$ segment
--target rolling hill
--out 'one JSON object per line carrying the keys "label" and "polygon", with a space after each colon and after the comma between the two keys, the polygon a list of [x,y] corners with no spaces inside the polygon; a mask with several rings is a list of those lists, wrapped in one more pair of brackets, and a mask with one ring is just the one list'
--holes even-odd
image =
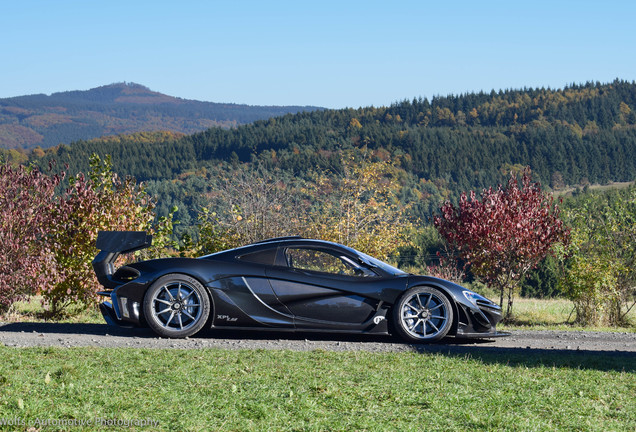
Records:
{"label": "rolling hill", "polygon": [[241,172],[265,172],[286,185],[309,179],[317,172],[337,179],[343,176],[342,156],[348,151],[368,154],[371,160],[390,160],[400,173],[400,201],[409,204],[414,217],[426,221],[446,199],[457,199],[461,191],[485,188],[504,182],[510,172],[529,165],[534,179],[553,190],[614,182],[630,182],[636,180],[636,83],[617,80],[611,83],[588,83],[557,89],[524,89],[400,101],[386,107],[299,112],[257,121],[234,128],[213,127],[201,132],[183,136],[166,132],[126,135],[102,139],[82,140],[20,156],[46,169],[52,159],[69,174],[87,171],[90,155],[112,156],[113,170],[123,176],[130,175],[147,184],[148,192],[158,201],[158,215],[166,216],[172,206],[179,207],[180,230],[196,222],[200,210],[219,187],[220,179],[235,177]]}
{"label": "rolling hill", "polygon": [[152,91],[143,85],[132,83],[118,83],[81,91],[67,91],[49,95],[39,94],[0,99],[0,147],[7,149],[31,149],[38,146],[46,148],[79,140],[86,140],[104,136],[139,132],[166,131],[190,134],[216,126],[226,128],[286,114],[321,109],[317,107],[283,106],[254,106],[205,102],[183,99]]}

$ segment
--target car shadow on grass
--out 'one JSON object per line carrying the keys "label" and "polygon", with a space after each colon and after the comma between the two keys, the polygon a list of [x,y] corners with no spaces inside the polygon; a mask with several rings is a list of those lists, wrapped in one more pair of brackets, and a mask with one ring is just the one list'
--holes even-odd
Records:
{"label": "car shadow on grass", "polygon": [[513,367],[538,368],[553,368],[586,369],[592,370],[626,372],[632,373],[636,372],[636,352],[628,351],[609,351],[577,349],[578,350],[564,349],[520,348],[488,346],[467,346],[447,344],[438,344],[436,345],[413,345],[414,350],[422,354],[430,354],[434,353],[452,357],[458,357],[476,360],[484,364],[502,364]]}

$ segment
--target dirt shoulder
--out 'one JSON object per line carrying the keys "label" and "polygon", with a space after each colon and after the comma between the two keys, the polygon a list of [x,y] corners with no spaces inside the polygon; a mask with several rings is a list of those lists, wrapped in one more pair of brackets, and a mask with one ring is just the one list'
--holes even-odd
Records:
{"label": "dirt shoulder", "polygon": [[578,353],[603,352],[636,357],[636,333],[621,333],[566,331],[512,331],[510,336],[483,340],[474,340],[447,338],[440,343],[425,345],[404,343],[395,338],[378,336],[327,335],[311,333],[286,333],[238,331],[209,331],[198,337],[179,340],[158,338],[149,329],[130,329],[111,327],[105,324],[12,323],[0,323],[0,344],[11,347],[32,347],[36,346],[67,347],[152,348],[200,349],[207,348],[230,349],[269,349],[304,351],[317,350],[340,351],[401,352],[452,352],[463,353],[491,351],[500,352],[547,350]]}

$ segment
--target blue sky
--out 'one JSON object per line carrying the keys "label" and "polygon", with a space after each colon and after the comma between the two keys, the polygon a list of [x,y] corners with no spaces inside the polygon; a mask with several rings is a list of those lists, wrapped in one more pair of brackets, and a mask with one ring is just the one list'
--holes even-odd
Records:
{"label": "blue sky", "polygon": [[399,100],[484,90],[531,87],[560,88],[568,84],[590,81],[636,80],[636,1],[434,1],[274,1],[180,1],[0,0],[0,98],[20,95],[86,89],[121,81],[141,83],[158,92],[189,99],[256,105],[312,105],[333,108],[388,105]]}

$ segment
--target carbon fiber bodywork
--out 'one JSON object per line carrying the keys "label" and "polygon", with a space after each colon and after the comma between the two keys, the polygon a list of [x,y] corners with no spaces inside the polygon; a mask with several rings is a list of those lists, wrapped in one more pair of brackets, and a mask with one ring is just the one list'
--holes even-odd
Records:
{"label": "carbon fiber bodywork", "polygon": [[[108,323],[126,326],[146,326],[147,320],[144,311],[148,291],[158,279],[176,275],[186,275],[196,280],[205,288],[211,305],[205,326],[219,328],[389,334],[392,330],[392,308],[404,293],[414,287],[433,287],[449,299],[453,312],[449,335],[485,338],[503,335],[496,332],[496,324],[502,319],[501,310],[498,305],[461,286],[443,279],[407,274],[350,248],[335,243],[294,237],[274,239],[197,258],[164,258],[133,263],[115,270],[111,264],[120,253],[145,247],[150,243],[144,233],[101,232],[98,245],[109,248],[101,251],[93,263],[99,281],[107,289],[99,294],[110,298],[99,306]],[[287,252],[292,249],[320,251],[338,258],[353,269],[351,274],[340,274],[293,267]],[[127,244],[120,248],[118,239]]]}

